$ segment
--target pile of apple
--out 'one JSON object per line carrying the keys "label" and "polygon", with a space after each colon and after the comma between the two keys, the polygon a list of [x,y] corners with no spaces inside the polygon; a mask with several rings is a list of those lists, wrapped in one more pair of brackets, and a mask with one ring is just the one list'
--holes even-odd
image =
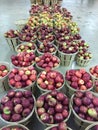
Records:
{"label": "pile of apple", "polygon": [[9,71],[8,67],[7,66],[0,63],[0,79],[1,79],[6,76],[8,75]]}
{"label": "pile of apple", "polygon": [[75,42],[64,42],[61,44],[59,44],[58,50],[64,53],[70,54],[78,52],[78,46],[75,46],[77,45],[73,43]]}
{"label": "pile of apple", "polygon": [[16,47],[16,52],[20,53],[21,52],[27,52],[28,53],[33,51],[34,53],[36,49],[36,46],[34,42],[31,43],[29,42],[25,44],[21,44]]}
{"label": "pile of apple", "polygon": [[59,29],[63,28],[68,25],[66,20],[63,18],[62,14],[58,13],[54,13],[53,17],[54,19],[54,28],[58,28]]}
{"label": "pile of apple", "polygon": [[76,69],[72,69],[67,71],[66,72],[65,78],[68,83],[70,86],[71,87],[74,89],[81,90],[85,90],[89,89],[93,87],[93,81],[91,75],[84,69],[74,70]]}
{"label": "pile of apple", "polygon": [[80,29],[79,30],[78,26],[76,22],[70,21],[68,24],[68,26],[70,29],[71,34],[74,35],[79,33]]}
{"label": "pile of apple", "polygon": [[63,87],[64,83],[64,79],[63,75],[59,72],[54,70],[51,70],[47,72],[46,71],[42,71],[39,75],[37,79],[37,81],[38,87],[44,90],[50,90],[59,89]]}
{"label": "pile of apple", "polygon": [[17,68],[12,69],[8,77],[8,81],[10,86],[13,88],[20,89],[21,88],[25,88],[31,85],[35,82],[37,77],[37,73],[33,66],[31,66],[26,68],[16,69]]}
{"label": "pile of apple", "polygon": [[59,123],[59,124],[47,129],[48,130],[69,130],[69,129],[66,124],[65,122],[63,122]]}
{"label": "pile of apple", "polygon": [[77,53],[77,58],[78,58],[82,60],[88,60],[92,59],[92,56],[91,52],[86,52],[84,53],[83,51],[79,51],[78,55]]}
{"label": "pile of apple", "polygon": [[16,67],[27,67],[33,65],[35,62],[35,56],[34,52],[26,53],[28,52],[22,52],[20,53],[16,54],[18,55],[13,55],[11,56],[11,60],[12,64]]}
{"label": "pile of apple", "polygon": [[52,15],[48,12],[45,11],[39,14],[41,25],[44,25],[42,24],[47,25],[49,25],[47,26],[53,27],[53,20]]}
{"label": "pile of apple", "polygon": [[42,53],[42,54],[47,52],[52,53],[52,54],[56,52],[57,50],[56,46],[53,45],[55,44],[50,44],[48,43],[44,44],[45,42],[41,44],[38,44],[37,49],[38,51]]}
{"label": "pile of apple", "polygon": [[60,62],[59,58],[55,56],[50,53],[44,53],[43,55],[35,58],[36,63],[38,67],[48,70],[46,69],[52,69],[58,67],[59,67],[60,63]]}
{"label": "pile of apple", "polygon": [[33,28],[33,30],[30,26],[26,25],[24,27],[18,35],[19,39],[19,40],[29,42],[35,41],[37,39],[37,35],[36,34],[37,28]]}
{"label": "pile of apple", "polygon": [[37,16],[33,16],[28,19],[28,23],[27,24],[32,27],[34,28],[35,27],[39,27],[40,23],[39,17]]}
{"label": "pile of apple", "polygon": [[52,8],[50,6],[44,5],[42,7],[42,11],[45,12],[50,12],[51,14]]}
{"label": "pile of apple", "polygon": [[81,40],[76,42],[79,44],[77,44],[79,48],[80,53],[81,51],[85,53],[88,49],[89,47],[88,43],[85,42],[85,40]]}
{"label": "pile of apple", "polygon": [[98,121],[98,97],[95,96],[91,93],[93,92],[88,91],[84,93],[79,91],[75,93],[72,99],[72,106],[77,115],[78,116],[84,120],[96,122],[94,121]]}
{"label": "pile of apple", "polygon": [[42,122],[46,124],[56,124],[61,122],[67,120],[70,114],[69,105],[69,100],[67,96],[64,93],[54,90],[52,91],[51,91],[42,95],[37,99],[36,104],[36,112],[39,119]]}
{"label": "pile of apple", "polygon": [[8,91],[6,96],[4,96],[1,100],[1,107],[0,105],[1,111],[0,111],[2,119],[6,120],[4,121],[13,122],[17,122],[21,121],[25,118],[26,118],[30,115],[34,108],[34,96],[32,96],[32,92],[25,90],[27,91],[19,91],[21,90],[17,91],[12,90]]}
{"label": "pile of apple", "polygon": [[[68,27],[66,27],[59,29],[55,29],[55,36],[57,41],[60,42],[74,42],[72,41],[77,42],[77,40],[80,40],[81,38],[80,34],[76,34],[72,36],[70,33],[70,31]],[[78,43],[77,46],[79,46]]]}
{"label": "pile of apple", "polygon": [[16,30],[10,29],[12,30],[10,30],[3,35],[7,38],[14,38],[18,37],[18,33],[20,33]]}
{"label": "pile of apple", "polygon": [[98,65],[95,66],[90,68],[89,70],[92,76],[96,79],[98,79]]}
{"label": "pile of apple", "polygon": [[71,15],[71,11],[70,13],[66,8],[62,8],[62,12],[63,16],[70,19],[70,20],[74,17]]}
{"label": "pile of apple", "polygon": [[41,9],[41,6],[37,4],[32,4],[31,9],[29,11],[30,15],[35,15],[39,13],[40,13]]}
{"label": "pile of apple", "polygon": [[60,5],[59,4],[55,4],[52,9],[52,14],[55,13],[62,13],[62,9]]}

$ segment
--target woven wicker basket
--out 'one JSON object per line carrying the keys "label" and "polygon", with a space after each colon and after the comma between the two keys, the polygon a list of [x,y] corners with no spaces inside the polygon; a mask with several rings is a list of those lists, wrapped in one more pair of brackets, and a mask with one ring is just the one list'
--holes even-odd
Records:
{"label": "woven wicker basket", "polygon": [[49,6],[50,6],[50,0],[43,0],[43,4]]}
{"label": "woven wicker basket", "polygon": [[16,21],[15,24],[17,28],[17,30],[20,30],[21,31],[23,27],[27,24],[27,19],[23,19]]}
{"label": "woven wicker basket", "polygon": [[93,130],[90,128],[92,128],[97,125],[98,125],[98,123],[94,123],[90,125],[84,130]]}
{"label": "woven wicker basket", "polygon": [[16,46],[19,45],[18,37],[14,38],[6,38],[6,40],[9,46],[12,51],[15,51]]}
{"label": "woven wicker basket", "polygon": [[[21,45],[16,46],[15,50],[17,53],[21,53],[19,52],[18,51],[19,46],[24,45],[29,45],[27,44],[31,42],[24,42],[20,44]],[[36,45],[34,43],[35,49],[33,50],[30,50],[35,53],[36,51]]]}
{"label": "woven wicker basket", "polygon": [[[65,87],[67,96],[70,97],[77,91],[79,90],[73,88],[69,85],[68,81],[64,81],[66,82],[66,86]],[[93,85],[92,87],[86,90],[80,90],[83,92],[89,91],[93,89]]]}
{"label": "woven wicker basket", "polygon": [[[43,123],[39,117],[38,115],[36,105],[35,107],[35,111],[37,118],[41,124],[42,123],[45,127],[46,126],[59,125],[57,124],[51,124]],[[63,121],[66,122],[67,122],[71,114],[70,103],[69,104],[69,113],[68,117]],[[44,95],[48,93],[50,92],[46,92],[41,95]]]}
{"label": "woven wicker basket", "polygon": [[[55,55],[56,55],[57,51],[57,48],[53,43],[53,45],[56,49],[55,51],[50,54]],[[39,51],[37,48],[37,52],[38,56],[45,54],[44,53]]]}
{"label": "woven wicker basket", "polygon": [[[71,108],[72,112],[73,112],[74,118],[73,118],[77,125],[78,125],[79,129],[80,130],[86,130],[86,128],[90,125],[95,123],[95,121],[88,121],[81,118],[77,115],[73,108],[73,101],[74,93],[71,98],[71,106],[70,104]],[[98,121],[96,122],[97,124],[98,122]],[[93,92],[93,94],[94,94],[94,93]]]}
{"label": "woven wicker basket", "polygon": [[90,63],[91,59],[85,60],[87,59],[80,59],[77,55],[76,57],[76,61],[77,65],[82,66],[80,67],[85,67],[86,66]]}
{"label": "woven wicker basket", "polygon": [[[47,92],[52,91],[47,89],[42,89],[38,84],[37,82],[37,87],[38,87],[41,93]],[[58,70],[59,73],[63,75],[64,82],[62,86],[59,88],[55,90],[59,90],[58,91],[62,90],[63,86],[64,88],[65,82],[64,75],[60,72]],[[37,78],[38,80],[38,78],[40,74],[40,72]]]}
{"label": "woven wicker basket", "polygon": [[7,75],[1,78],[0,77],[0,82],[2,85],[0,88],[0,92],[3,92],[9,90],[9,87],[7,83],[9,72],[10,74],[11,67],[9,63],[7,62],[2,61],[1,60],[0,65],[5,65],[8,69],[9,71]]}
{"label": "woven wicker basket", "polygon": [[73,62],[77,53],[76,51],[76,53],[68,54],[62,52],[58,50],[58,56],[60,59],[62,67],[63,66],[70,66]]}
{"label": "woven wicker basket", "polygon": [[50,0],[51,6],[53,6],[58,3],[58,0]]}
{"label": "woven wicker basket", "polygon": [[[14,125],[15,123],[20,124],[27,125],[29,123],[32,116],[34,112],[35,108],[35,98],[32,94],[32,96],[34,100],[34,107],[29,115],[25,118],[21,120],[16,122],[12,122],[4,120],[1,116],[0,114],[0,118],[4,123],[8,124],[10,124]],[[13,90],[16,91],[22,91],[22,92],[27,90],[18,89],[20,90]]]}
{"label": "woven wicker basket", "polygon": [[[36,63],[35,66],[38,72],[40,73],[40,72],[45,70],[46,69],[39,67]],[[50,69],[55,70],[58,68],[59,68],[60,64],[59,62],[58,66],[57,66],[53,68]]]}

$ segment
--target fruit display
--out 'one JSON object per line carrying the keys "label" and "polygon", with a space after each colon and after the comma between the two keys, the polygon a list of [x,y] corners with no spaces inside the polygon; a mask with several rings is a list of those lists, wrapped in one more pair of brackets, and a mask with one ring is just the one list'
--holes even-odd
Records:
{"label": "fruit display", "polygon": [[18,35],[20,41],[31,42],[36,40],[37,39],[37,35],[36,34],[37,28],[33,28],[33,30],[30,26],[26,25],[24,27]]}
{"label": "fruit display", "polygon": [[45,24],[43,25],[49,25],[47,26],[53,27],[53,19],[52,15],[48,12],[45,11],[40,14],[39,15],[41,23],[41,25]]}
{"label": "fruit display", "polygon": [[49,53],[56,54],[57,50],[57,47],[53,44],[45,43],[47,44],[44,43],[42,44],[38,44],[37,49],[37,51],[39,55],[42,54],[49,52]]}
{"label": "fruit display", "polygon": [[73,130],[71,128],[67,127],[66,123],[64,122],[59,123],[58,125],[54,125],[47,128],[44,130]]}
{"label": "fruit display", "polygon": [[62,12],[63,16],[70,19],[70,20],[74,17],[71,15],[71,11],[70,13],[66,8],[62,8]]}
{"label": "fruit display", "polygon": [[89,71],[92,76],[94,79],[98,79],[98,65],[95,66],[90,68]]}
{"label": "fruit display", "polygon": [[23,43],[17,46],[16,49],[17,54],[18,53],[23,52],[27,52],[27,53],[31,52],[35,52],[36,50],[36,46],[34,42],[30,43],[32,42],[25,42],[27,43]]}
{"label": "fruit display", "polygon": [[76,92],[72,98],[72,103],[71,101],[73,112],[76,113],[77,117],[80,117],[78,118],[82,119],[83,122],[87,122],[86,121],[94,123],[94,122],[98,121],[98,116],[97,118],[98,114],[98,97],[96,97],[93,93],[89,91],[84,93],[79,91],[77,92]]}
{"label": "fruit display", "polygon": [[59,58],[55,56],[50,53],[44,53],[43,55],[35,58],[36,63],[37,67],[48,70],[49,68],[49,70],[55,68],[59,67],[60,63],[60,62]]}
{"label": "fruit display", "polygon": [[44,91],[58,89],[58,90],[62,88],[64,85],[64,78],[62,74],[58,71],[52,70],[51,70],[47,72],[46,71],[42,71],[39,75],[37,79],[37,82],[38,88]]}
{"label": "fruit display", "polygon": [[3,35],[7,38],[14,38],[18,37],[18,31],[16,30],[11,29]]}
{"label": "fruit display", "polygon": [[18,69],[16,68],[12,69],[8,77],[8,81],[11,88],[14,89],[27,88],[35,83],[37,77],[37,73],[33,66],[30,66],[30,67]]}
{"label": "fruit display", "polygon": [[79,44],[77,44],[79,48],[79,52],[84,52],[84,54],[87,50],[88,52],[89,47],[88,43],[85,42],[85,40],[80,40],[76,42]]}
{"label": "fruit display", "polygon": [[37,4],[32,4],[31,9],[29,11],[30,15],[38,15],[36,14],[40,13],[41,9],[41,6]]}
{"label": "fruit display", "polygon": [[39,27],[40,23],[40,21],[38,16],[33,16],[29,18],[28,21],[27,25],[28,25],[34,28],[35,27]]}
{"label": "fruit display", "polygon": [[54,28],[56,28],[60,29],[65,27],[66,25],[67,27],[67,22],[66,21],[63,17],[62,14],[58,13],[54,13],[53,17],[54,19]]}
{"label": "fruit display", "polygon": [[78,55],[77,53],[77,58],[81,59],[82,60],[88,60],[92,59],[92,55],[90,51],[89,53],[88,51],[84,53],[83,51],[79,51]]}
{"label": "fruit display", "polygon": [[52,8],[50,6],[44,5],[42,7],[42,11],[44,12],[48,12],[52,13]]}
{"label": "fruit display", "polygon": [[66,122],[68,119],[70,115],[70,111],[71,112],[69,108],[69,100],[67,96],[64,93],[54,90],[52,91],[51,91],[42,95],[39,97],[38,98],[36,102],[36,113],[38,118],[41,123],[46,124],[57,124],[63,121]]}
{"label": "fruit display", "polygon": [[72,35],[74,35],[78,33],[79,33],[80,30],[76,22],[70,21],[68,24],[69,27]]}
{"label": "fruit display", "polygon": [[53,28],[50,27],[45,25],[42,25],[38,30],[38,40],[43,43],[45,42],[46,43],[52,43],[53,42],[55,38],[53,34]]}
{"label": "fruit display", "polygon": [[78,52],[78,46],[75,46],[77,45],[73,43],[75,42],[67,42],[69,43],[63,42],[65,43],[60,44],[58,48],[59,51],[65,53],[69,54]]}
{"label": "fruit display", "polygon": [[[85,40],[83,40],[80,34],[80,29],[77,24],[77,23],[72,20],[71,12],[57,4],[52,7],[52,6],[33,4],[29,10],[30,16],[26,19],[26,23],[22,25],[22,27],[19,31],[15,30],[10,30],[4,34],[5,38],[9,40],[13,44],[8,45],[15,48],[13,50],[17,52],[17,54],[14,54],[10,57],[12,68],[10,72],[10,68],[3,64],[0,64],[0,81],[7,76],[7,84],[10,89],[5,96],[1,98],[0,105],[0,119],[6,123],[17,123],[27,125],[27,124],[32,116],[35,109],[36,116],[43,125],[52,126],[44,130],[73,130],[64,123],[68,121],[72,110],[75,118],[80,118],[80,122],[85,122],[87,121],[91,123],[98,122],[98,98],[95,94],[97,95],[98,89],[98,65],[90,68],[88,73],[85,68],[74,69],[74,64],[71,64],[75,61],[78,65],[83,66],[79,64],[77,59],[88,61],[92,59],[92,53],[88,50],[90,46]],[[6,127],[0,130],[29,130],[18,126],[12,126],[10,127]],[[35,99],[31,91],[34,86],[36,90],[34,94],[38,98],[35,104]],[[98,126],[88,129],[91,130],[97,130]],[[60,72],[66,70],[65,76]],[[16,39],[16,44],[14,44],[13,39]],[[63,92],[64,86],[66,95]],[[43,93],[43,94],[38,97],[39,93]],[[73,116],[69,119],[72,120]],[[66,68],[67,65],[70,68]],[[51,5],[53,1],[51,0]],[[84,65],[85,66],[89,64]]]}
{"label": "fruit display", "polygon": [[65,78],[69,86],[75,90],[80,90],[84,91],[92,88],[93,86],[93,81],[91,75],[84,69],[74,70],[76,69],[73,69],[66,71]]}
{"label": "fruit display", "polygon": [[21,123],[22,123],[27,120],[32,116],[34,110],[34,106],[35,100],[33,94],[32,96],[32,92],[26,90],[24,91],[19,90],[15,91],[14,90],[10,90],[6,93],[8,94],[4,96],[1,100],[1,107],[0,105],[1,110],[0,112],[2,120],[3,120],[8,123],[14,122]]}
{"label": "fruit display", "polygon": [[16,54],[18,55],[12,55],[11,57],[11,61],[13,65],[13,66],[17,68],[18,67],[27,67],[33,65],[34,65],[35,61],[35,54],[32,52],[29,53],[25,52],[21,52],[21,53]]}
{"label": "fruit display", "polygon": [[10,68],[8,64],[6,63],[0,63],[0,80],[6,77],[6,75],[7,77],[10,71]]}
{"label": "fruit display", "polygon": [[3,130],[30,130],[28,128],[23,125],[19,124],[14,124],[16,125],[9,125],[5,126],[2,128],[0,129]]}

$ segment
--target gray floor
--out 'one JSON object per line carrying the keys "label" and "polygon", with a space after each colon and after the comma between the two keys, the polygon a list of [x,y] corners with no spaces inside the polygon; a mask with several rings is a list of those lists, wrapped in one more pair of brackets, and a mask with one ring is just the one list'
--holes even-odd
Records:
{"label": "gray floor", "polygon": [[[98,54],[98,0],[63,0],[62,6],[66,7],[69,11],[71,11],[74,18],[74,21],[77,21],[81,31],[80,31],[82,38],[86,40],[89,43],[90,47],[90,51],[92,52],[93,56],[93,58],[89,66],[86,67],[87,71],[91,66],[98,64],[98,58],[97,60]],[[6,61],[10,62],[10,56],[15,53],[11,51],[10,51],[9,47],[6,42],[3,35],[6,31],[12,28],[12,29],[16,29],[14,22],[17,20],[27,18],[29,17],[29,13],[28,12],[30,8],[30,1],[28,0],[0,0],[0,61]],[[27,127],[31,129],[29,130],[43,130],[44,128],[38,121],[35,116],[32,119],[31,123]],[[59,69],[63,72],[68,69],[71,68],[81,68],[74,63],[69,67],[60,67]],[[72,116],[70,120],[69,119],[69,124],[73,129],[74,130],[79,130],[73,121]],[[0,123],[0,127],[4,125],[5,125],[1,120]],[[0,96],[1,96],[5,93],[0,92]]]}

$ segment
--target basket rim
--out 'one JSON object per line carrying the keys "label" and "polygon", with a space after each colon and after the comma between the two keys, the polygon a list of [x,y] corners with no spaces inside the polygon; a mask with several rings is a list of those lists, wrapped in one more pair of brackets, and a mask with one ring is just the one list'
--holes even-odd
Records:
{"label": "basket rim", "polygon": [[[34,95],[32,93],[32,96],[34,100],[34,104],[33,108],[31,112],[28,116],[21,120],[16,122],[6,121],[6,120],[2,118],[1,113],[0,115],[0,119],[4,122],[8,124],[12,123],[12,124],[16,123],[20,124],[28,120],[33,114],[35,110],[35,106],[36,102]],[[27,90],[21,89],[17,89],[13,91],[23,91],[21,92],[25,91],[29,91]],[[3,97],[7,95],[6,93]]]}
{"label": "basket rim", "polygon": [[[54,56],[58,58],[59,59],[59,63],[58,66],[50,68],[53,70],[57,69],[60,65],[60,60],[57,56],[53,55]],[[36,67],[42,71],[46,69],[41,67],[40,67],[36,64],[38,63],[34,64],[36,65]],[[39,57],[40,57],[40,56],[39,55]]]}
{"label": "basket rim", "polygon": [[80,59],[80,57],[78,56],[76,56],[76,60],[87,61],[91,61],[92,59],[93,58],[87,59]]}
{"label": "basket rim", "polygon": [[[52,124],[50,124],[42,122],[38,115],[37,110],[37,106],[35,104],[35,110],[36,116],[40,123],[42,123],[42,124],[47,126],[58,125],[58,123]],[[68,104],[69,108],[69,109],[68,113],[69,112],[68,116],[64,121],[64,122],[68,122],[67,121],[70,117],[71,113],[70,104],[70,99],[69,101],[69,106]],[[51,92],[52,91],[47,91],[49,92],[46,92],[40,95],[37,99],[41,96],[47,94]],[[64,94],[65,96],[67,95],[65,94]],[[37,101],[37,100],[36,99],[36,101]]]}
{"label": "basket rim", "polygon": [[[33,43],[31,42],[22,42],[22,43],[17,46],[16,46],[15,50],[18,54],[19,53],[21,52],[18,52],[18,48],[22,45],[24,45],[24,46],[28,44],[29,43]],[[35,52],[37,49],[36,44],[35,46],[35,42],[34,45],[35,49],[30,51]],[[22,52],[24,52],[23,50]]]}
{"label": "basket rim", "polygon": [[89,67],[89,73],[94,80],[98,80],[98,77],[95,76],[91,74],[90,69]]}
{"label": "basket rim", "polygon": [[95,123],[94,123],[88,126],[85,130],[89,130],[91,128],[96,125],[98,125],[98,122],[97,122]]}
{"label": "basket rim", "polygon": [[10,124],[5,126],[0,129],[1,130],[2,130],[7,127],[9,127],[18,126],[23,128],[27,130],[29,130],[27,127],[21,124],[13,123],[14,124]]}
{"label": "basket rim", "polygon": [[63,52],[59,50],[59,49],[58,47],[58,52],[62,54],[63,55],[75,55],[79,52],[78,51],[74,53],[70,53],[68,54]]}
{"label": "basket rim", "polygon": [[[92,76],[91,77],[93,84],[91,88],[85,90],[81,90],[75,89],[70,86],[68,82],[69,82],[66,78],[66,72],[65,74],[65,83],[66,83],[68,88],[74,91],[74,92],[79,91],[83,92],[88,91],[92,89],[93,89],[94,85],[94,82]],[[79,69],[73,69],[76,70],[81,70]],[[87,70],[85,71],[88,73],[89,73]],[[69,71],[71,69],[68,70],[65,72]]]}
{"label": "basket rim", "polygon": [[9,74],[11,70],[11,66],[9,62],[1,61],[0,60],[0,65],[5,65],[7,67],[8,71],[7,75],[3,76],[5,77],[0,78],[0,81],[4,80]]}
{"label": "basket rim", "polygon": [[[52,125],[52,126],[46,128],[45,130],[49,130],[54,127],[59,125],[57,123],[56,125]],[[73,130],[71,128],[67,126],[67,128],[66,126],[67,130]]]}
{"label": "basket rim", "polygon": [[[37,38],[37,41],[41,44],[42,44],[44,43]],[[48,44],[53,44],[55,40],[55,38],[52,42],[48,42]]]}
{"label": "basket rim", "polygon": [[[56,54],[56,53],[58,49],[56,45],[52,44],[53,46],[56,50],[53,52],[52,53],[50,52],[48,53],[54,54],[52,55]],[[43,55],[45,53],[40,51],[39,52],[38,46],[37,49],[38,54]]]}
{"label": "basket rim", "polygon": [[[63,77],[64,81],[61,87],[56,89],[53,90],[60,90],[64,87],[65,84],[65,81],[63,73],[62,73],[59,71],[55,70],[51,70],[51,71],[55,71],[60,73]],[[36,82],[37,86],[40,90],[44,92],[48,92],[52,91],[52,90],[44,89],[39,86],[37,82],[36,80]],[[40,75],[43,71],[42,71],[38,74],[37,79],[38,79]]]}
{"label": "basket rim", "polygon": [[[82,121],[82,122],[90,124],[97,123],[98,125],[98,121],[90,121],[80,118],[76,112],[74,111],[73,106],[73,98],[75,95],[74,93],[71,97],[70,102],[70,107],[75,117]],[[96,96],[94,93],[94,92],[89,91],[92,93],[92,94]]]}

